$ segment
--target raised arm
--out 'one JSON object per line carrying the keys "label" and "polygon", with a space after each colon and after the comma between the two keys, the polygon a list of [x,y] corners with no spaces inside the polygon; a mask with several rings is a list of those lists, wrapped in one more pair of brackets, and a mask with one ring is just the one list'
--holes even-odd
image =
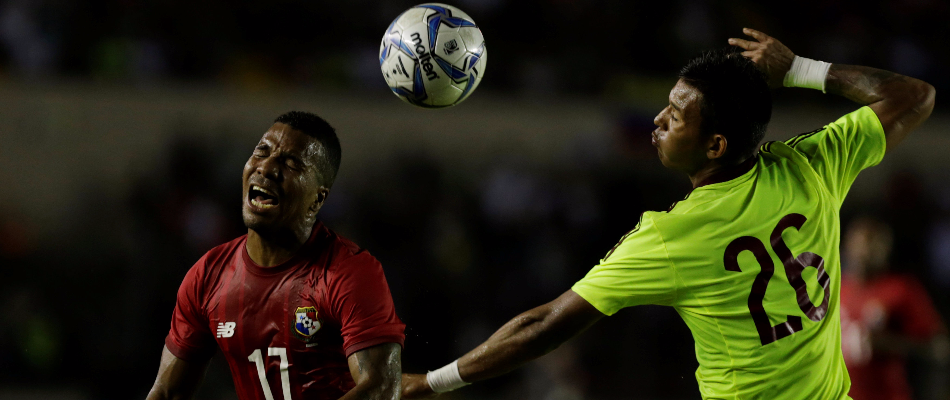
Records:
{"label": "raised arm", "polygon": [[[836,94],[862,105],[870,106],[881,122],[885,133],[887,150],[891,150],[930,116],[934,105],[935,97],[935,88],[924,81],[887,71],[869,67],[838,64],[831,64],[825,82],[825,91]],[[747,40],[735,38],[729,39],[729,43],[744,48],[743,55],[753,60],[768,76],[770,87],[781,87],[786,74],[790,70],[795,54],[779,41],[761,32],[746,27],[743,32],[755,40]]]}
{"label": "raised arm", "polygon": [[887,150],[891,150],[930,116],[934,106],[935,96],[935,87],[923,81],[888,71],[868,67],[838,64],[831,64],[826,82],[827,92],[840,95],[859,104],[870,106],[881,122],[885,133]]}
{"label": "raised arm", "polygon": [[399,399],[401,384],[401,346],[396,343],[387,343],[360,350],[348,356],[348,365],[356,386],[339,400],[394,400]]}
{"label": "raised arm", "polygon": [[[460,377],[466,382],[471,383],[500,375],[519,367],[527,362],[549,353],[571,338],[582,332],[605,316],[584,299],[572,291],[569,290],[553,301],[518,315],[500,328],[485,342],[466,354],[458,360],[458,369]],[[405,399],[424,398],[434,394],[428,383],[425,375],[407,374],[403,378],[403,395]]]}
{"label": "raised arm", "polygon": [[193,362],[180,359],[170,352],[167,347],[163,347],[159,370],[155,381],[146,399],[151,400],[186,400],[192,398],[207,368],[208,361],[200,362]]}

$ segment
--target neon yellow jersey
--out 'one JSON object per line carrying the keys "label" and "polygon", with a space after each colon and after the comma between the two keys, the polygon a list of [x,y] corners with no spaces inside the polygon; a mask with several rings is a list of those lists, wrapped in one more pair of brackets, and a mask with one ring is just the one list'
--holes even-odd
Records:
{"label": "neon yellow jersey", "polygon": [[840,304],[839,208],[858,172],[880,162],[885,152],[885,137],[880,121],[871,109],[865,106],[816,131],[781,142],[768,142],[761,146],[759,155],[709,184],[701,185],[666,212],[644,212],[638,224],[572,289],[606,315],[612,315],[624,307],[645,304],[673,306],[692,331],[699,366],[696,376],[703,399],[847,399],[850,382],[841,351]]}

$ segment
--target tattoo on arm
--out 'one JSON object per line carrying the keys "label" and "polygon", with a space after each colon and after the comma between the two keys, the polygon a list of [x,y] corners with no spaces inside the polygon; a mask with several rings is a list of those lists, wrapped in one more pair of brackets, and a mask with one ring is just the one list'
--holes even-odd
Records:
{"label": "tattoo on arm", "polygon": [[832,64],[826,83],[826,90],[831,93],[840,95],[862,105],[868,105],[885,99],[889,89],[897,87],[905,87],[914,79],[892,72],[869,67],[837,64]]}
{"label": "tattoo on arm", "polygon": [[935,92],[934,87],[920,80],[892,72],[869,67],[837,64],[832,64],[826,82],[826,90],[830,93],[837,94],[862,105],[870,106],[880,120],[885,134],[888,150],[893,148],[930,116],[934,105]]}

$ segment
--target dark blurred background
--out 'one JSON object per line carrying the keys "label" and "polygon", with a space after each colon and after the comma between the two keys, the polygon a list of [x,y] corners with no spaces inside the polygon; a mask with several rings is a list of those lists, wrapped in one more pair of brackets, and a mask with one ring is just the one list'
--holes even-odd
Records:
{"label": "dark blurred background", "polygon": [[[186,271],[207,250],[246,232],[240,220],[240,172],[255,143],[278,114],[294,109],[316,112],[337,128],[344,150],[340,176],[320,217],[332,228],[370,250],[384,265],[400,317],[408,324],[403,370],[416,373],[444,365],[479,343],[515,314],[555,298],[583,276],[637,220],[643,210],[663,210],[689,192],[689,179],[661,168],[649,141],[653,116],[664,106],[679,67],[702,50],[721,47],[748,26],[775,36],[800,55],[832,62],[870,65],[928,80],[941,94],[950,81],[949,4],[928,0],[763,2],[682,0],[663,1],[463,0],[452,3],[472,16],[483,31],[490,56],[482,86],[460,106],[436,111],[411,107],[390,94],[378,68],[379,39],[391,20],[415,1],[136,1],[4,0],[0,2],[0,319],[0,399],[143,399],[154,379],[179,284]],[[692,337],[672,308],[636,307],[604,320],[579,338],[517,372],[444,396],[456,399],[698,399]],[[948,109],[938,96],[936,113],[920,130],[857,181],[842,211],[843,227],[856,215],[877,217],[894,230],[893,272],[918,280],[946,322],[950,308],[950,214]],[[775,91],[775,112],[767,140],[782,139],[817,128],[858,107],[809,89]],[[906,354],[915,399],[950,399],[947,360],[923,354]],[[236,399],[226,363],[216,358],[199,393],[199,399]]]}

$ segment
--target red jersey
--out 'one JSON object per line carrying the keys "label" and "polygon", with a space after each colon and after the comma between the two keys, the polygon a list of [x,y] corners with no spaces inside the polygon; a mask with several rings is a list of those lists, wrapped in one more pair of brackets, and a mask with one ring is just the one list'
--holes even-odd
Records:
{"label": "red jersey", "polygon": [[313,229],[309,239],[293,258],[277,266],[264,268],[253,262],[246,251],[246,235],[219,246],[206,253],[187,273],[179,290],[170,330],[164,344],[173,355],[184,360],[204,360],[220,348],[229,363],[239,399],[246,400],[337,399],[355,386],[349,371],[347,357],[354,352],[383,343],[403,343],[405,326],[396,315],[390,292],[380,263],[366,251],[318,223]]}
{"label": "red jersey", "polygon": [[886,332],[920,340],[931,340],[941,329],[940,317],[929,298],[925,289],[917,280],[909,276],[893,274],[873,279],[863,285],[845,276],[842,280],[841,291],[842,323],[842,349],[852,383],[850,394],[852,398],[862,400],[866,399],[911,400],[912,396],[906,374],[904,357],[893,354],[879,354],[872,351],[871,336],[876,332]]}

